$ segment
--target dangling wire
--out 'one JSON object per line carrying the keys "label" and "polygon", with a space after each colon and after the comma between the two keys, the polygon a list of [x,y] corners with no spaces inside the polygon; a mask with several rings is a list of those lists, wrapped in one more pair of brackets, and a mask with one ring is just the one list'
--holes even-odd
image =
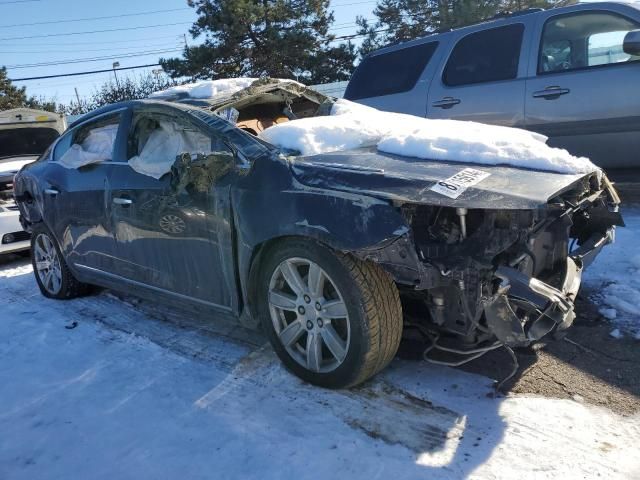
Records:
{"label": "dangling wire", "polygon": [[[513,367],[509,375],[495,384],[495,390],[500,391],[504,384],[509,380],[514,377],[519,368],[519,363],[513,349],[509,346],[501,342],[496,342],[488,346],[465,350],[442,346],[437,343],[440,337],[439,334],[432,335],[424,326],[416,323],[406,323],[405,326],[416,328],[422,336],[431,343],[423,352],[423,359],[428,362],[434,364],[452,367],[458,367],[477,359],[489,352],[502,347],[506,350],[512,360]],[[431,351],[442,351],[467,357],[457,361],[436,360],[428,356]]]}
{"label": "dangling wire", "polygon": [[519,368],[519,363],[515,354],[515,353],[511,347],[503,343],[503,346],[512,359],[513,366],[512,370],[508,376],[504,378],[499,382],[495,386],[495,390],[500,392],[504,384],[509,380],[514,377],[517,372]]}

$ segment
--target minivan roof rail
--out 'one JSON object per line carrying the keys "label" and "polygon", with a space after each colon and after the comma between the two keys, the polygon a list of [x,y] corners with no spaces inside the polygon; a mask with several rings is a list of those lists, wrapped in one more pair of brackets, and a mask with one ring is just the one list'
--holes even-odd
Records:
{"label": "minivan roof rail", "polygon": [[503,11],[499,12],[495,15],[487,20],[485,21],[502,18],[508,18],[540,12],[546,10],[543,8],[530,8],[516,11]]}

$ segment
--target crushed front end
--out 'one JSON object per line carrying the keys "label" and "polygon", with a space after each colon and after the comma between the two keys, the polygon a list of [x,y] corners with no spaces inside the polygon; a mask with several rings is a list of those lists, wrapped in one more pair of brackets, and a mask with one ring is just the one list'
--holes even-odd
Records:
{"label": "crushed front end", "polygon": [[406,322],[434,334],[436,338],[445,333],[461,337],[468,348],[462,353],[479,352],[502,345],[513,347],[527,346],[548,334],[569,328],[575,317],[574,304],[580,285],[582,272],[602,249],[614,239],[615,226],[624,226],[619,210],[619,197],[605,175],[595,173],[582,179],[538,208],[528,210],[459,208],[407,203],[400,205],[410,230],[404,236],[381,248],[358,252],[361,257],[377,262],[393,275],[400,290]]}

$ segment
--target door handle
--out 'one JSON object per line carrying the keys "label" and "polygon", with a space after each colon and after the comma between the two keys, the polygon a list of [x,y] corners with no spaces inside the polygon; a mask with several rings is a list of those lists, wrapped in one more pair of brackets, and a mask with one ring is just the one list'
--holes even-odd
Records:
{"label": "door handle", "polygon": [[54,188],[46,188],[45,190],[44,188],[44,193],[51,196],[55,196],[59,194],[60,193],[59,190],[58,190]]}
{"label": "door handle", "polygon": [[434,107],[446,109],[452,108],[454,106],[461,103],[461,100],[456,98],[450,97],[444,97],[442,100],[436,101],[432,103],[433,108]]}
{"label": "door handle", "polygon": [[133,200],[129,199],[130,198],[118,197],[114,197],[113,200],[112,200],[114,204],[118,205],[127,206],[133,204]]}
{"label": "door handle", "polygon": [[570,93],[570,89],[566,88],[562,88],[558,86],[549,86],[544,89],[539,91],[533,92],[532,96],[535,98],[543,98],[549,100],[556,99],[563,95]]}

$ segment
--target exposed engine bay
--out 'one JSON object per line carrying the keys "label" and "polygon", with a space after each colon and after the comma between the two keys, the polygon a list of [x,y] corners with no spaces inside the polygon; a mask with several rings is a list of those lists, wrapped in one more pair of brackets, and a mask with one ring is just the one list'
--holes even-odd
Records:
{"label": "exposed engine bay", "polygon": [[[549,201],[547,207],[534,210],[489,210],[406,204],[400,206],[411,230],[405,236],[380,250],[359,252],[360,257],[378,262],[393,275],[400,290],[406,326],[418,329],[431,343],[424,353],[427,360],[448,365],[460,365],[498,347],[526,347],[547,335],[561,332],[569,327],[575,319],[574,305],[581,279],[581,273],[605,245],[613,240],[614,226],[625,226],[618,210],[619,198],[608,180],[594,173],[571,190]],[[461,338],[466,348],[459,349]]]}
{"label": "exposed engine bay", "polygon": [[12,179],[6,178],[0,178],[0,207],[2,207],[14,204],[13,195],[13,183]]}

